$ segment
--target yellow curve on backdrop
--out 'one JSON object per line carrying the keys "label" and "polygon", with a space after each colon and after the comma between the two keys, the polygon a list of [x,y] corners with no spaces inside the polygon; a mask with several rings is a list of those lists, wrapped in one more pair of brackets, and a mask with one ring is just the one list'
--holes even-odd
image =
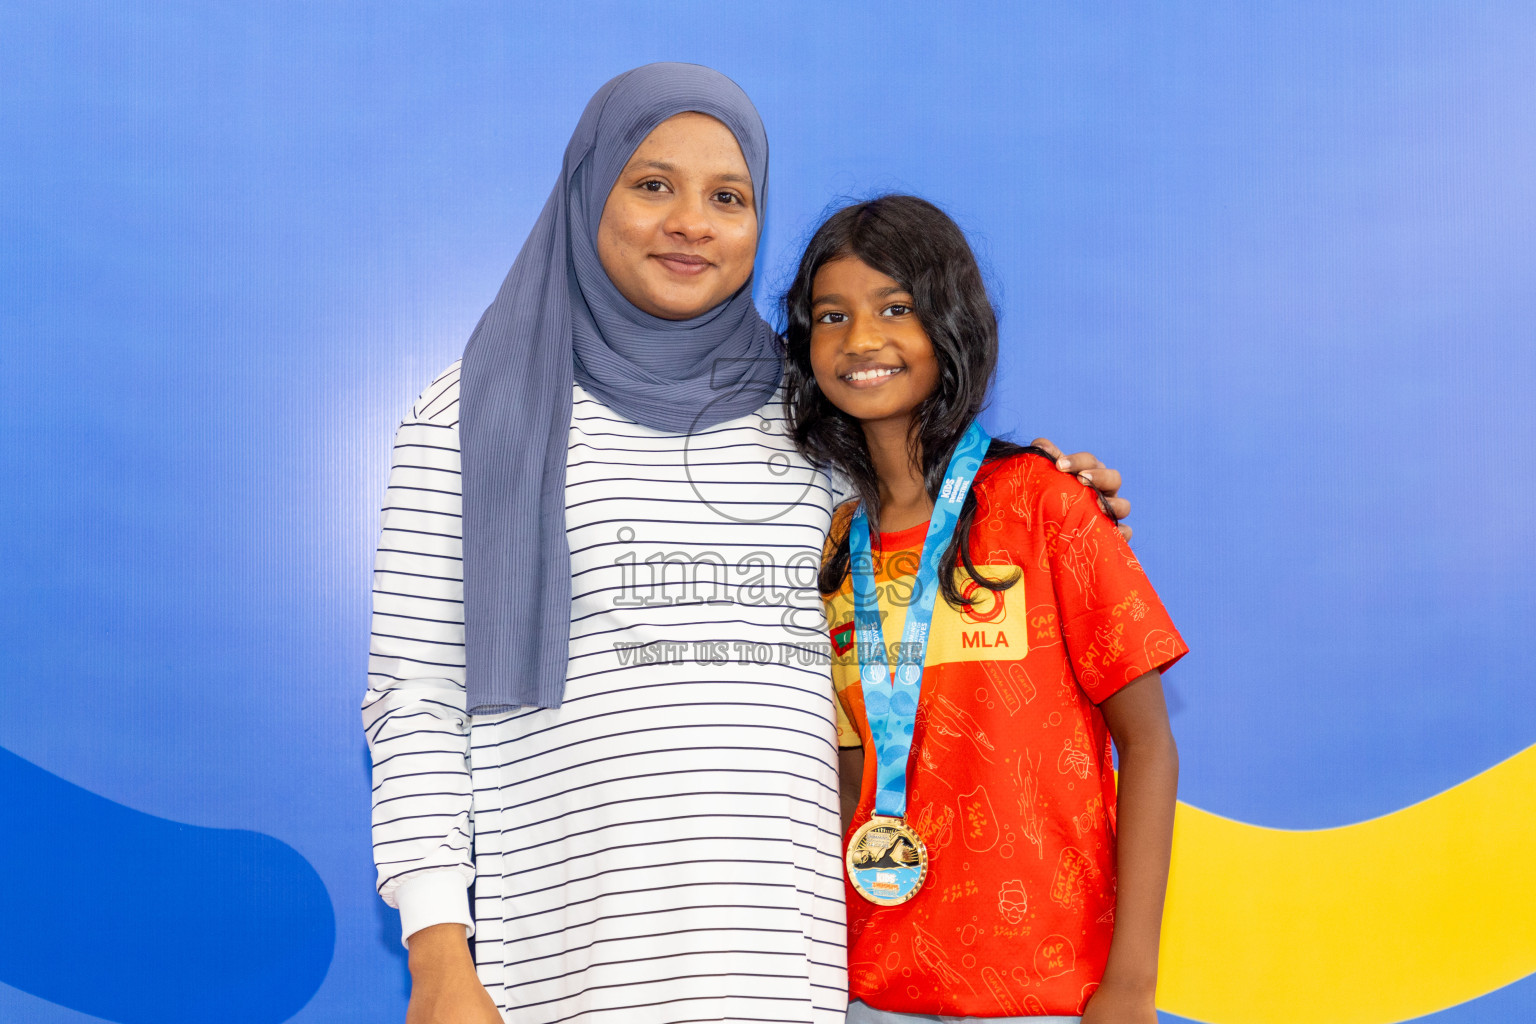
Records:
{"label": "yellow curve on backdrop", "polygon": [[1158,1007],[1174,1014],[1216,1024],[1389,1024],[1444,1009],[1492,991],[1536,971],[1536,745],[1442,793],[1382,817],[1338,828],[1309,831],[1276,830],[1230,820],[1182,803],[1178,807],[1162,947]]}

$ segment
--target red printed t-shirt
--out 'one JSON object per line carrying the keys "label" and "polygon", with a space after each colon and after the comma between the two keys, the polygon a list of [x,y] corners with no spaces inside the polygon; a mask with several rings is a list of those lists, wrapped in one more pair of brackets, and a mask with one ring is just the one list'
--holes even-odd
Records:
{"label": "red printed t-shirt", "polygon": [[[1098,506],[1094,492],[1038,456],[1020,455],[986,464],[977,476],[978,512],[970,536],[970,551],[979,571],[990,578],[1020,577],[1012,588],[992,595],[960,574],[973,607],[958,611],[940,596],[935,605],[908,774],[907,818],[930,852],[929,874],[920,893],[904,905],[879,909],[847,886],[850,997],[889,1011],[966,1016],[1079,1015],[1103,973],[1113,929],[1115,894],[1115,789],[1109,733],[1097,704],[1151,669],[1171,666],[1187,649],[1129,548]],[[854,642],[851,582],[826,600],[842,746],[863,746],[866,765],[854,829],[868,820],[873,810],[876,760],[865,715]],[[899,643],[926,524],[881,537],[875,553],[885,642]],[[839,509],[832,536],[845,535],[853,508]]]}

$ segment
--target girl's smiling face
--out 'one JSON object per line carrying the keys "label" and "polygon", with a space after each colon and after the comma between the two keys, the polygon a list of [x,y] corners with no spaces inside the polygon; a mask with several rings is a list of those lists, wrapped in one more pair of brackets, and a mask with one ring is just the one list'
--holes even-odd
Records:
{"label": "girl's smiling face", "polygon": [[812,281],[809,358],[818,387],[832,404],[868,427],[885,423],[909,431],[915,410],[933,391],[939,381],[939,367],[931,343],[913,308],[913,296],[899,282],[850,255],[824,263]]}

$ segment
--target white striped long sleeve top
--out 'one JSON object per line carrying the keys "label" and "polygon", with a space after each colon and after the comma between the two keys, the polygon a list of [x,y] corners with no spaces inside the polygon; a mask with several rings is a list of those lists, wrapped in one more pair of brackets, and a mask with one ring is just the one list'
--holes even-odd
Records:
{"label": "white striped long sleeve top", "polygon": [[[832,698],[815,576],[833,502],[826,480],[792,450],[776,400],[753,414],[689,435],[668,434],[633,423],[575,388],[567,471],[567,527],[573,575],[571,658],[562,707],[474,717],[465,713],[458,431],[458,364],[429,386],[398,431],[377,556],[369,683],[362,716],[373,759],[373,832],[380,894],[401,911],[404,932],[455,920],[473,928],[478,975],[509,1021],[668,1024],[704,1020],[840,1023],[846,1008],[845,943]],[[473,922],[465,894],[474,885]]]}

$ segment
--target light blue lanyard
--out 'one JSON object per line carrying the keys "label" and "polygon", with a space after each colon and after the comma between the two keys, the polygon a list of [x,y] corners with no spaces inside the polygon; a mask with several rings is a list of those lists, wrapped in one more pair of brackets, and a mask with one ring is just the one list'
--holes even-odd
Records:
{"label": "light blue lanyard", "polygon": [[907,766],[912,742],[930,625],[939,588],[937,567],[954,533],[959,513],[992,438],[974,421],[968,428],[952,455],[929,523],[907,613],[893,682],[881,621],[868,519],[862,504],[855,510],[850,529],[850,559],[855,611],[856,642],[865,709],[877,758],[876,815],[901,818],[905,815]]}

